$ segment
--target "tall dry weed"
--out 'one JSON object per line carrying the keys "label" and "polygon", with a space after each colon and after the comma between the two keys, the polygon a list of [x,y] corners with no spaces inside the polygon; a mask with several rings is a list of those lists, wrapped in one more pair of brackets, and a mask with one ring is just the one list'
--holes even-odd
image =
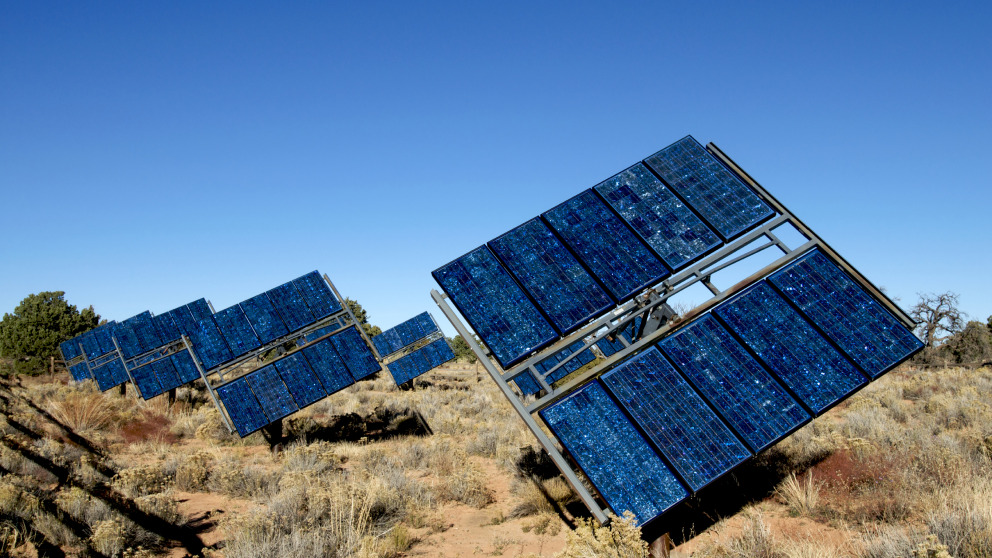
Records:
{"label": "tall dry weed", "polygon": [[608,526],[601,526],[592,520],[586,518],[580,519],[576,529],[566,535],[566,548],[555,558],[645,558],[648,554],[648,545],[641,537],[641,532],[632,513],[626,512],[623,517],[613,517]]}
{"label": "tall dry weed", "polygon": [[56,397],[49,400],[46,405],[48,412],[58,421],[75,432],[83,435],[104,431],[114,423],[115,408],[102,393],[87,391],[68,391],[60,397]]}

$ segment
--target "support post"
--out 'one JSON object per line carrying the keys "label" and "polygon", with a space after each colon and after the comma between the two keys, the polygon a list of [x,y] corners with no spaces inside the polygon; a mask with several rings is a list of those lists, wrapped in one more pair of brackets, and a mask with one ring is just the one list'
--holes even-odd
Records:
{"label": "support post", "polygon": [[278,453],[282,448],[284,439],[283,432],[283,423],[282,419],[280,419],[267,425],[262,428],[262,435],[269,445],[270,449],[273,453]]}

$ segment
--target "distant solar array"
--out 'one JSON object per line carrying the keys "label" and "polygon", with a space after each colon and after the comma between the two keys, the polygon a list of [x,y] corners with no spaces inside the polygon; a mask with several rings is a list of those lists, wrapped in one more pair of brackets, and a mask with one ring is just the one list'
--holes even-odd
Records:
{"label": "distant solar array", "polygon": [[[74,380],[95,379],[103,391],[130,381],[142,398],[148,399],[202,378],[229,427],[243,437],[383,369],[383,365],[350,310],[342,304],[329,280],[315,271],[215,313],[204,298],[156,316],[146,311],[118,323],[111,322],[59,345]],[[399,385],[453,358],[453,353],[429,314],[424,313],[377,337],[377,343],[399,359],[394,378]],[[244,374],[244,365],[276,352],[285,352]]]}
{"label": "distant solar array", "polygon": [[[633,511],[642,524],[653,520],[911,356],[923,346],[911,332],[914,322],[713,145],[704,147],[689,136],[434,271],[433,275],[446,294],[431,294],[592,512],[605,522],[605,510]],[[704,286],[710,298],[680,317],[667,302],[695,284]],[[750,273],[722,291],[713,280],[744,265]],[[802,239],[790,245],[780,237],[789,229]],[[534,416],[548,425],[556,440],[548,438]],[[579,479],[580,472],[592,483],[594,493]]]}

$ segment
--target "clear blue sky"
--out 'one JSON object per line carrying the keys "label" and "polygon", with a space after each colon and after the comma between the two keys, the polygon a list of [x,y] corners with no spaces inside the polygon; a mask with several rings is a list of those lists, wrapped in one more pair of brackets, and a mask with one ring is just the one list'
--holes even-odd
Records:
{"label": "clear blue sky", "polygon": [[221,309],[316,268],[328,274],[345,295],[359,300],[379,326],[388,327],[426,309],[442,318],[429,296],[433,269],[688,134],[717,144],[873,281],[909,307],[919,292],[960,292],[962,309],[983,322],[992,312],[989,217],[992,140],[992,10],[987,3],[841,2],[819,7],[796,3],[435,3],[72,2],[4,2],[0,15],[0,312],[11,312],[24,296],[44,290],[65,290],[69,301],[118,321],[147,309],[158,313],[203,296]]}

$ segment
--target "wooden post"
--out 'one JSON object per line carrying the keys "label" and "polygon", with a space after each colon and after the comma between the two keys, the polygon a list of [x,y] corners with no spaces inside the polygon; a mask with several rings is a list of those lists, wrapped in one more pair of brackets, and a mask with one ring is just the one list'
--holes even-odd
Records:
{"label": "wooden post", "polygon": [[175,402],[176,398],[176,392],[177,392],[176,388],[171,388],[168,392],[168,402],[171,407]]}
{"label": "wooden post", "polygon": [[283,439],[283,424],[281,419],[262,427],[262,431],[263,437],[268,443],[272,452],[278,452],[282,449]]}
{"label": "wooden post", "polygon": [[120,384],[119,388],[119,392],[122,397],[126,396],[126,392],[127,382],[125,382]]}
{"label": "wooden post", "polygon": [[55,372],[55,361],[54,356],[50,356],[50,363],[49,370],[50,374],[54,376]]}

